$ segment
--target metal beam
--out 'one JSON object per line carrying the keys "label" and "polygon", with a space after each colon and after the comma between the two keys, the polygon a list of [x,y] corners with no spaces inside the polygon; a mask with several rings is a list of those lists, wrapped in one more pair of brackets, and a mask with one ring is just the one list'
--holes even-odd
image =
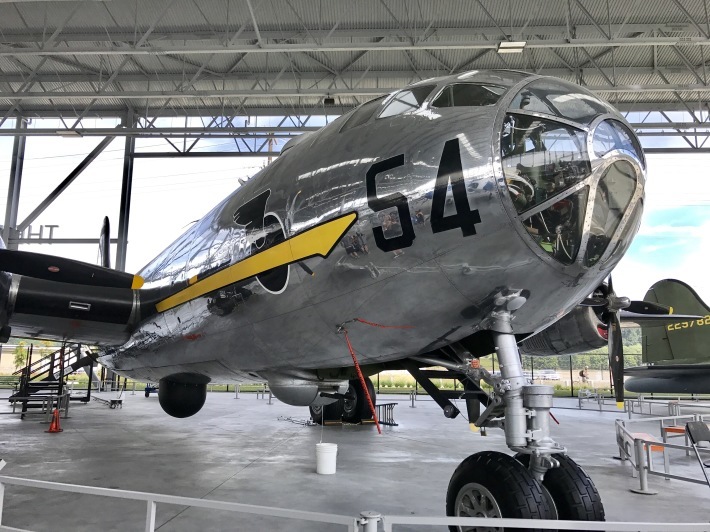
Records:
{"label": "metal beam", "polygon": [[320,127],[294,127],[286,126],[264,127],[221,127],[216,125],[208,127],[169,127],[147,128],[124,128],[117,130],[113,128],[99,127],[95,128],[87,127],[62,129],[52,128],[28,128],[0,129],[0,136],[103,136],[127,137],[131,136],[144,138],[151,137],[169,137],[176,136],[183,137],[200,138],[208,136],[215,138],[241,136],[249,138],[291,138],[294,134],[315,131]]}
{"label": "metal beam", "polygon": [[[125,271],[128,239],[128,233],[131,203],[133,173],[135,145],[135,138],[130,136],[125,138],[121,194],[119,210],[118,241],[116,260],[116,269],[120,271]],[[133,112],[129,111],[126,116],[124,126],[129,127],[135,127],[135,118]]]}
{"label": "metal beam", "polygon": [[[100,238],[11,238],[9,242],[15,246],[27,244],[100,244]],[[110,243],[117,243],[119,239],[114,238],[110,239]]]}
{"label": "metal beam", "polygon": [[256,90],[223,90],[219,89],[182,91],[176,90],[128,91],[105,92],[101,93],[93,92],[71,92],[67,91],[27,92],[19,94],[10,94],[0,93],[0,100],[22,101],[43,100],[67,101],[81,99],[99,100],[128,99],[154,99],[177,98],[184,99],[191,98],[280,98],[291,97],[298,98],[302,97],[321,98],[328,96],[352,96],[375,97],[391,90],[395,90],[401,87],[397,86],[390,88],[328,89],[282,89]]}
{"label": "metal beam", "polygon": [[241,151],[219,152],[193,152],[195,151],[185,152],[172,151],[170,152],[138,152],[134,153],[134,158],[199,158],[222,157],[275,157],[281,154],[279,151]]}
{"label": "metal beam", "polygon": [[[347,89],[343,88],[321,89],[270,89],[265,91],[249,90],[206,90],[180,91],[132,91],[96,93],[92,92],[60,92],[56,91],[38,92],[27,92],[20,94],[7,95],[0,93],[0,99],[15,101],[47,100],[60,101],[95,100],[163,100],[167,98],[194,99],[216,98],[223,99],[234,98],[267,99],[282,98],[311,98],[320,99],[328,97],[366,97],[373,98],[400,89],[400,85],[380,88],[367,88]],[[618,93],[627,94],[683,92],[710,92],[710,85],[694,83],[684,84],[670,84],[618,85],[614,86],[598,85],[586,85],[587,90],[603,94]]]}
{"label": "metal beam", "polygon": [[[356,104],[327,107],[320,105],[311,107],[303,106],[295,108],[291,105],[265,106],[256,105],[245,107],[242,114],[243,118],[292,116],[295,118],[309,116],[338,116],[350,111]],[[202,106],[178,106],[174,107],[156,108],[145,107],[141,110],[140,117],[147,117],[152,120],[158,117],[201,117],[222,116],[229,107]],[[630,112],[679,111],[687,113],[687,107],[677,102],[639,101],[635,102],[622,102],[614,103],[614,107],[623,113]],[[65,104],[31,109],[23,108],[23,116],[30,118],[56,118],[60,117],[69,120],[79,115],[76,106]],[[113,103],[106,106],[92,110],[89,116],[97,118],[115,118],[125,114],[126,109],[125,105]],[[697,111],[703,110],[707,111],[710,102],[702,101],[694,101],[692,107]],[[7,108],[0,107],[0,113]]]}
{"label": "metal beam", "polygon": [[55,201],[62,193],[104,150],[116,137],[110,136],[101,141],[70,173],[21,223],[17,227],[17,231],[21,233],[25,229]]}
{"label": "metal beam", "polygon": [[[159,56],[164,55],[179,56],[195,54],[285,53],[312,52],[402,51],[407,50],[454,50],[497,49],[500,41],[492,40],[444,41],[440,40],[410,41],[382,41],[377,42],[297,43],[251,44],[211,45],[207,44],[147,45],[141,47],[109,44],[102,46],[85,46],[77,47],[55,46],[29,46],[15,48],[4,45],[0,47],[0,57],[43,56],[112,56]],[[569,48],[661,46],[689,45],[710,45],[710,39],[703,36],[671,37],[652,36],[640,36],[606,39],[530,39],[526,41],[525,49],[542,48]]]}
{"label": "metal beam", "polygon": [[[2,234],[2,239],[11,250],[17,247],[10,244],[10,239],[13,235],[12,230],[16,225],[17,221],[20,193],[24,162],[24,157],[26,141],[26,137],[22,136],[16,136],[14,140],[8,189],[5,218]],[[18,125],[21,130],[28,126],[21,116],[16,119]]]}
{"label": "metal beam", "polygon": [[[119,137],[158,138],[173,138],[173,137],[198,139],[205,138],[234,138],[258,140],[277,139],[291,139],[303,133],[318,131],[322,127],[300,127],[284,126],[262,127],[222,127],[216,126],[194,127],[124,128],[118,129],[101,127],[93,128],[87,127],[71,129],[37,128],[0,129],[0,136],[24,137],[37,136],[54,137],[59,136],[104,137],[108,136]],[[643,134],[650,134],[647,130],[662,130],[671,129],[678,130],[703,131],[710,130],[710,122],[678,122],[674,121],[658,122],[636,122],[630,121],[631,125]],[[662,131],[654,134],[663,135]]]}
{"label": "metal beam", "polygon": [[[389,28],[347,28],[340,24],[336,30],[311,27],[267,29],[259,27],[261,38],[265,40],[287,40],[308,38],[321,41],[330,38],[401,38],[403,33],[398,29]],[[234,28],[226,26],[220,27],[195,28],[195,31],[184,32],[154,31],[146,42],[167,42],[216,41],[221,43],[238,40],[257,41],[257,35],[255,30],[243,30],[234,38],[230,36]],[[63,42],[99,42],[106,41],[109,35],[112,42],[136,43],[138,36],[133,27],[128,28],[112,28],[109,34],[102,32],[69,30],[62,33],[59,40]],[[650,32],[656,30],[703,35],[694,24],[681,22],[659,23],[616,24],[604,25],[615,35],[622,31],[629,34]],[[563,25],[539,25],[509,26],[506,23],[504,35],[519,36],[549,35],[567,36],[567,27]],[[44,38],[42,29],[37,30],[4,30],[2,37],[3,44],[21,44],[42,42]],[[426,38],[437,37],[470,37],[474,29],[470,26],[466,25],[461,27],[437,27],[426,34]],[[502,37],[500,28],[493,26],[475,27],[475,34],[489,39]],[[593,24],[575,24],[576,34],[593,34],[598,31]]]}

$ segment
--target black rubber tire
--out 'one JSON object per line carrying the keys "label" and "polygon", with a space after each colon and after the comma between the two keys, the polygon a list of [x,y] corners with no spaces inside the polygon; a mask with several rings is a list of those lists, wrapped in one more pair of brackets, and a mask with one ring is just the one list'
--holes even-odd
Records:
{"label": "black rubber tire", "polygon": [[150,397],[150,393],[149,391],[145,391],[145,396],[146,398]]}
{"label": "black rubber tire", "polygon": [[[372,414],[365,394],[360,383],[359,379],[351,379],[349,382],[349,388],[346,394],[350,398],[343,401],[343,420],[349,423],[358,423],[364,420],[368,420],[372,419]],[[369,377],[365,377],[365,380],[370,396],[376,406],[376,398],[374,385]]]}
{"label": "black rubber tire", "polygon": [[343,400],[343,421],[349,423],[359,423],[360,421],[359,411],[360,401],[360,394],[357,393],[360,386],[358,381],[350,379],[349,386],[347,391]]}
{"label": "black rubber tire", "polygon": [[[358,401],[360,410],[359,414],[361,420],[371,420],[373,417],[366,397],[359,382],[357,388],[358,394]],[[365,381],[374,407],[377,404],[376,399],[375,389],[374,385],[369,377],[365,377]]]}
{"label": "black rubber tire", "polygon": [[[448,516],[456,516],[456,500],[460,491],[469,483],[476,483],[486,488],[493,497],[500,510],[501,516],[505,518],[538,519],[552,519],[554,514],[540,484],[519,461],[511,456],[495,451],[484,451],[471,455],[458,465],[451,478],[446,497],[446,512]],[[457,532],[461,530],[459,526],[449,526],[451,532]]]}
{"label": "black rubber tire", "polygon": [[344,408],[342,399],[341,399],[324,406],[309,406],[311,418],[316,424],[322,424],[324,420],[326,421],[340,421],[343,417],[343,412]]}
{"label": "black rubber tire", "polygon": [[[583,469],[567,455],[559,454],[554,454],[553,457],[559,461],[560,467],[548,470],[543,481],[543,485],[553,499],[559,520],[589,521],[605,521],[605,513],[601,498],[593,482]],[[519,454],[515,456],[527,469],[530,459],[530,455]]]}

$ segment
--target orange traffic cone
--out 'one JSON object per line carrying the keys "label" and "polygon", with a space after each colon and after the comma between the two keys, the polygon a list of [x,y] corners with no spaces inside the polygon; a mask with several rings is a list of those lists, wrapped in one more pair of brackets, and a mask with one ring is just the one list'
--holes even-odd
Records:
{"label": "orange traffic cone", "polygon": [[52,433],[58,433],[64,431],[60,426],[60,420],[59,411],[56,407],[53,412],[52,419],[50,426],[47,432]]}

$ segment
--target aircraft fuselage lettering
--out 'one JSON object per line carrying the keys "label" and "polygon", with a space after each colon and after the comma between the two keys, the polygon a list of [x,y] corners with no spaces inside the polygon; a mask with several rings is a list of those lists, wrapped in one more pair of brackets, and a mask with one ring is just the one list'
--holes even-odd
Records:
{"label": "aircraft fuselage lettering", "polygon": [[[476,235],[475,225],[481,222],[479,210],[470,208],[464,178],[460,151],[459,138],[454,138],[445,143],[439,165],[432,200],[431,225],[433,233],[437,233],[460,228],[464,237]],[[385,225],[373,228],[373,234],[378,248],[384,251],[392,251],[412,246],[415,237],[407,197],[400,193],[393,193],[381,198],[377,196],[377,188],[376,179],[378,175],[404,165],[404,153],[381,161],[370,166],[366,174],[367,204],[375,212],[397,207],[398,221],[392,221],[391,216],[385,218]],[[456,213],[445,217],[446,196],[450,182]],[[401,225],[401,235],[388,238],[386,232],[392,231],[391,226]]]}
{"label": "aircraft fuselage lettering", "polygon": [[699,326],[710,325],[710,314],[701,318],[695,320],[670,324],[666,326],[668,331],[674,331],[691,328],[695,325]]}
{"label": "aircraft fuselage lettering", "polygon": [[404,153],[373,164],[368,170],[366,176],[366,187],[368,206],[375,212],[380,212],[384,210],[396,207],[399,219],[398,223],[401,227],[402,235],[388,238],[385,231],[392,232],[396,231],[397,221],[387,220],[387,225],[373,228],[373,234],[377,247],[383,251],[393,251],[411,246],[415,238],[407,197],[398,192],[390,194],[381,198],[377,197],[377,190],[376,179],[377,175],[404,165]]}

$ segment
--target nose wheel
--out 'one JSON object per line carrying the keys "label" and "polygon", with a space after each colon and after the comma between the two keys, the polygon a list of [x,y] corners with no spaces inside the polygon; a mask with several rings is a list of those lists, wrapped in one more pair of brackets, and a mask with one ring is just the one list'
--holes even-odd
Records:
{"label": "nose wheel", "polygon": [[[591,479],[582,468],[567,455],[555,454],[551,456],[559,462],[559,466],[546,472],[542,483],[543,487],[550,496],[555,507],[558,518],[564,520],[589,521],[605,521],[605,512],[599,493]],[[519,454],[514,457],[527,468],[530,462],[530,455]]]}
{"label": "nose wheel", "polygon": [[[450,481],[446,498],[447,516],[464,517],[515,518],[524,519],[554,519],[554,511],[539,482],[533,477],[525,466],[511,456],[496,451],[485,451],[468,456],[456,469]],[[451,532],[478,531],[502,531],[503,527],[478,528],[451,526]]]}

